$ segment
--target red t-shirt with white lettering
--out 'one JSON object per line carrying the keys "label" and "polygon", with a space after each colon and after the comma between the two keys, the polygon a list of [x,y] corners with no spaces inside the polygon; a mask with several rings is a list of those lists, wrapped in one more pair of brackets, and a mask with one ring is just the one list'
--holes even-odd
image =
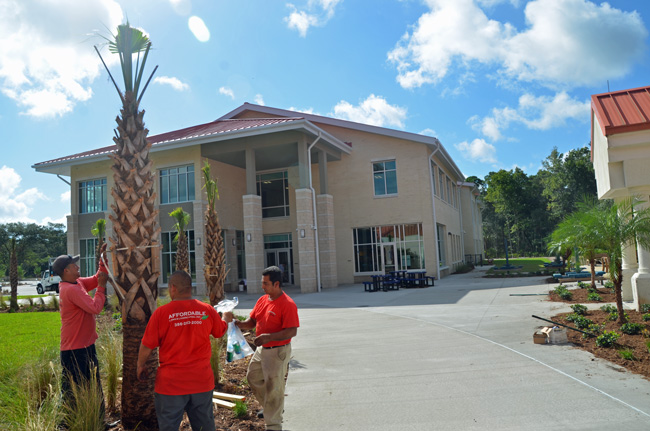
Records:
{"label": "red t-shirt with white lettering", "polygon": [[[295,327],[299,327],[299,321],[297,307],[294,301],[284,292],[281,296],[274,300],[270,300],[269,296],[265,295],[260,298],[251,312],[250,317],[256,321],[256,334],[258,335],[277,332],[283,329]],[[265,347],[281,346],[290,343],[291,339],[285,340],[273,341],[263,345]]]}
{"label": "red t-shirt with white lettering", "polygon": [[210,335],[219,339],[226,331],[227,325],[212,306],[197,300],[185,300],[173,301],[156,309],[150,318],[141,343],[151,349],[159,347],[159,366],[155,383],[155,392],[164,395],[185,395],[206,392],[214,389],[214,377],[210,362],[211,352]]}

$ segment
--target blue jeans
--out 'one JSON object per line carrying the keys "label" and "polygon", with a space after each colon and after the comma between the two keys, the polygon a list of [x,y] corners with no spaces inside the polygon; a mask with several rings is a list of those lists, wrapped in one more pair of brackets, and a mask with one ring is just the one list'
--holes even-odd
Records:
{"label": "blue jeans", "polygon": [[184,411],[186,411],[193,431],[215,431],[215,424],[212,399],[212,391],[202,393],[183,395],[166,395],[155,393],[155,405],[157,418],[159,427],[159,431],[178,431],[183,415]]}

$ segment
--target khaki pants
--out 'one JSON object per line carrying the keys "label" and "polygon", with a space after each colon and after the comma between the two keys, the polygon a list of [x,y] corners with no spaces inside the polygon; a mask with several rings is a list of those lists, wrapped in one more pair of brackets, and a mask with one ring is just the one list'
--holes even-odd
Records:
{"label": "khaki pants", "polygon": [[291,345],[289,344],[284,346],[268,349],[261,347],[257,347],[249,365],[247,373],[247,380],[256,398],[263,408],[264,412],[264,418],[267,430],[282,430],[282,416],[284,405],[285,377],[288,369],[288,365],[291,355]]}

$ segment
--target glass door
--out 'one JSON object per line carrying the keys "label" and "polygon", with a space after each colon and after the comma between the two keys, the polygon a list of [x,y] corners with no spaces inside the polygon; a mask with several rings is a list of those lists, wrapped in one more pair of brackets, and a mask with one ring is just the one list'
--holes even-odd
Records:
{"label": "glass door", "polygon": [[277,266],[281,269],[282,273],[282,284],[293,284],[293,275],[292,270],[290,250],[286,249],[278,249],[274,250],[267,250],[265,253],[265,267],[273,266]]}
{"label": "glass door", "polygon": [[396,263],[396,250],[395,243],[382,243],[381,246],[383,266],[384,273],[387,274],[398,269]]}

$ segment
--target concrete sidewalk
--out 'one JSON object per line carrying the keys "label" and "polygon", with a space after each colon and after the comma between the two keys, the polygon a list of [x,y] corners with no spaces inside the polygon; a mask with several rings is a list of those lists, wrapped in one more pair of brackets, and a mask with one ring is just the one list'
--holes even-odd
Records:
{"label": "concrete sidewalk", "polygon": [[[301,294],[288,290],[298,305],[301,323],[293,348],[285,402],[285,429],[294,431],[349,430],[607,430],[613,428],[630,430],[650,430],[650,382],[568,345],[534,345],[531,334],[545,322],[531,318],[532,313],[547,318],[570,309],[564,304],[548,302],[544,296],[520,296],[524,294],[546,293],[552,286],[544,283],[544,278],[483,279],[485,267],[463,275],[454,275],[436,282],[435,287],[384,292],[364,292],[361,285],[345,286],[315,294]],[[240,295],[238,311],[245,314],[254,305],[257,295]]]}

